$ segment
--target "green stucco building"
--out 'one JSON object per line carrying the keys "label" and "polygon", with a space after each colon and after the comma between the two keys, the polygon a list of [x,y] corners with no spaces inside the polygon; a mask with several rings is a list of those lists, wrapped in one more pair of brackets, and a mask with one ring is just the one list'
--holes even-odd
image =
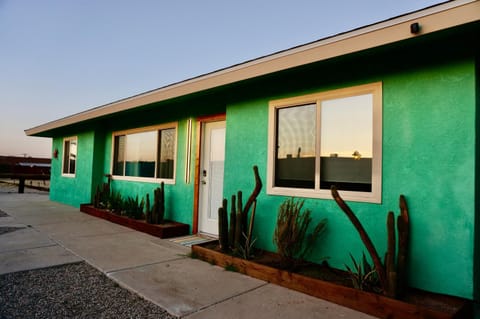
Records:
{"label": "green stucco building", "polygon": [[332,199],[329,190],[335,184],[368,231],[381,255],[386,251],[386,216],[389,210],[398,213],[398,196],[404,194],[410,208],[411,236],[409,263],[409,285],[424,290],[476,300],[480,299],[480,176],[479,114],[480,102],[480,1],[452,1],[317,41],[101,106],[26,130],[27,135],[53,138],[50,200],[77,206],[91,202],[97,186],[105,182],[108,174],[112,174],[112,188],[125,196],[142,196],[153,191],[161,181],[165,182],[167,217],[191,225],[191,232],[216,233],[216,211],[223,197],[228,198],[239,190],[248,195],[253,187],[252,165],[257,165],[264,184],[256,208],[255,235],[259,248],[275,250],[272,238],[279,206],[285,199],[293,196],[305,199],[305,207],[311,209],[314,222],[328,217],[328,229],[313,257],[316,261],[328,255],[330,264],[342,268],[349,260],[349,252],[359,257],[365,249],[355,229]]}

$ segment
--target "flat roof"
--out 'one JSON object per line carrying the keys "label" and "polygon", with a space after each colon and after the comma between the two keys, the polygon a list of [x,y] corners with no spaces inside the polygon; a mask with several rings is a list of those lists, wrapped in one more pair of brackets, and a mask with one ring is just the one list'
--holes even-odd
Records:
{"label": "flat roof", "polygon": [[[474,0],[456,0],[446,2],[380,22],[322,39],[225,68],[146,92],[100,106],[25,130],[26,135],[30,136],[89,120],[132,109],[149,104],[163,101],[250,79],[320,61],[424,35],[480,20],[480,1]],[[411,23],[419,23],[421,32],[414,34],[409,31]]]}

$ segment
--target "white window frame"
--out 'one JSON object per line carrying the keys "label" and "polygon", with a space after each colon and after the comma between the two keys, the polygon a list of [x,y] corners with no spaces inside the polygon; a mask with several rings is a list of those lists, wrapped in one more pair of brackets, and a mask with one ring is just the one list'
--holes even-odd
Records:
{"label": "white window frame", "polygon": [[[172,122],[159,125],[145,127],[133,129],[112,132],[112,136],[111,159],[110,172],[112,179],[117,180],[140,182],[158,183],[163,182],[166,184],[175,184],[176,177],[177,157],[178,135],[178,122]],[[115,175],[113,173],[115,150],[115,138],[116,136],[132,134],[146,132],[165,130],[166,129],[175,129],[174,153],[173,174],[173,178],[169,179],[168,178],[146,177],[127,176]],[[155,174],[157,174],[158,156],[158,142],[155,156],[156,160],[155,165]]]}
{"label": "white window frame", "polygon": [[[267,194],[311,198],[332,199],[331,190],[319,189],[320,173],[320,110],[322,101],[349,97],[359,95],[372,94],[373,98],[373,106],[372,177],[372,187],[371,192],[349,191],[338,191],[343,199],[351,201],[377,203],[381,203],[382,196],[382,102],[382,81],[368,84],[338,89],[295,97],[269,101],[268,144],[267,183]],[[313,189],[282,187],[275,186],[275,162],[276,140],[276,120],[277,109],[288,107],[305,105],[308,104],[317,104],[316,129],[316,143],[315,188]]]}
{"label": "white window frame", "polygon": [[[67,137],[63,139],[62,146],[62,163],[61,170],[62,174],[61,175],[65,177],[70,177],[72,178],[76,176],[76,173],[78,165],[78,137],[76,136],[70,136],[72,137]],[[75,157],[76,155],[75,164],[75,168],[73,173],[70,173],[70,162],[68,159],[69,163],[68,172],[64,172],[65,162],[65,145],[67,141],[71,145],[71,141],[75,141],[77,147]],[[69,151],[68,158],[70,158],[70,151],[71,147],[70,145],[69,147]]]}

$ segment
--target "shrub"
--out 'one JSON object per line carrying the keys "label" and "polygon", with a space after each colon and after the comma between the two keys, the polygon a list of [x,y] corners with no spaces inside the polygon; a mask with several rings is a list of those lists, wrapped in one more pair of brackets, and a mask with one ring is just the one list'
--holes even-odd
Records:
{"label": "shrub", "polygon": [[144,210],[144,202],[143,198],[139,203],[138,195],[134,198],[130,196],[124,201],[123,206],[125,213],[126,216],[130,218],[139,219],[143,219],[144,217],[143,208]]}
{"label": "shrub", "polygon": [[327,219],[322,219],[311,232],[308,232],[310,224],[312,220],[310,210],[306,210],[302,213],[301,211],[304,204],[303,200],[296,201],[293,197],[282,203],[279,210],[276,227],[274,234],[274,243],[276,244],[278,252],[281,258],[282,266],[287,269],[293,269],[297,267],[299,263],[303,262],[313,248],[318,238],[322,234],[326,227]]}

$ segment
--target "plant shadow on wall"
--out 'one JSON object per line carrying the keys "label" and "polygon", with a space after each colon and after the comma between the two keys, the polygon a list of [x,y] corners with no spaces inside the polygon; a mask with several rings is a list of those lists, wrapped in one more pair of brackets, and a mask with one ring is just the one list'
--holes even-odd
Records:
{"label": "plant shadow on wall", "polygon": [[[257,197],[262,187],[262,183],[258,173],[258,168],[254,165],[255,186],[244,207],[242,203],[242,191],[231,197],[229,214],[226,198],[219,209],[219,240],[192,246],[192,254],[212,264],[222,267],[234,267],[236,271],[273,283],[327,300],[382,318],[469,318],[470,304],[464,299],[434,294],[414,289],[407,289],[407,261],[410,223],[408,209],[405,198],[402,194],[399,200],[400,212],[396,224],[398,236],[395,232],[395,220],[393,212],[387,214],[387,251],[382,262],[371,239],[354,213],[341,197],[334,186],[331,190],[333,199],[353,224],[366,248],[368,255],[362,252],[358,254],[346,253],[345,269],[337,269],[330,266],[326,258],[319,264],[309,261],[312,252],[321,250],[322,237],[327,226],[327,219],[321,219],[316,225],[312,225],[311,211],[304,208],[304,201],[291,198],[284,201],[279,208],[273,239],[277,252],[268,252],[255,247],[256,242],[253,235]],[[361,260],[356,260],[354,256],[362,255]]]}

